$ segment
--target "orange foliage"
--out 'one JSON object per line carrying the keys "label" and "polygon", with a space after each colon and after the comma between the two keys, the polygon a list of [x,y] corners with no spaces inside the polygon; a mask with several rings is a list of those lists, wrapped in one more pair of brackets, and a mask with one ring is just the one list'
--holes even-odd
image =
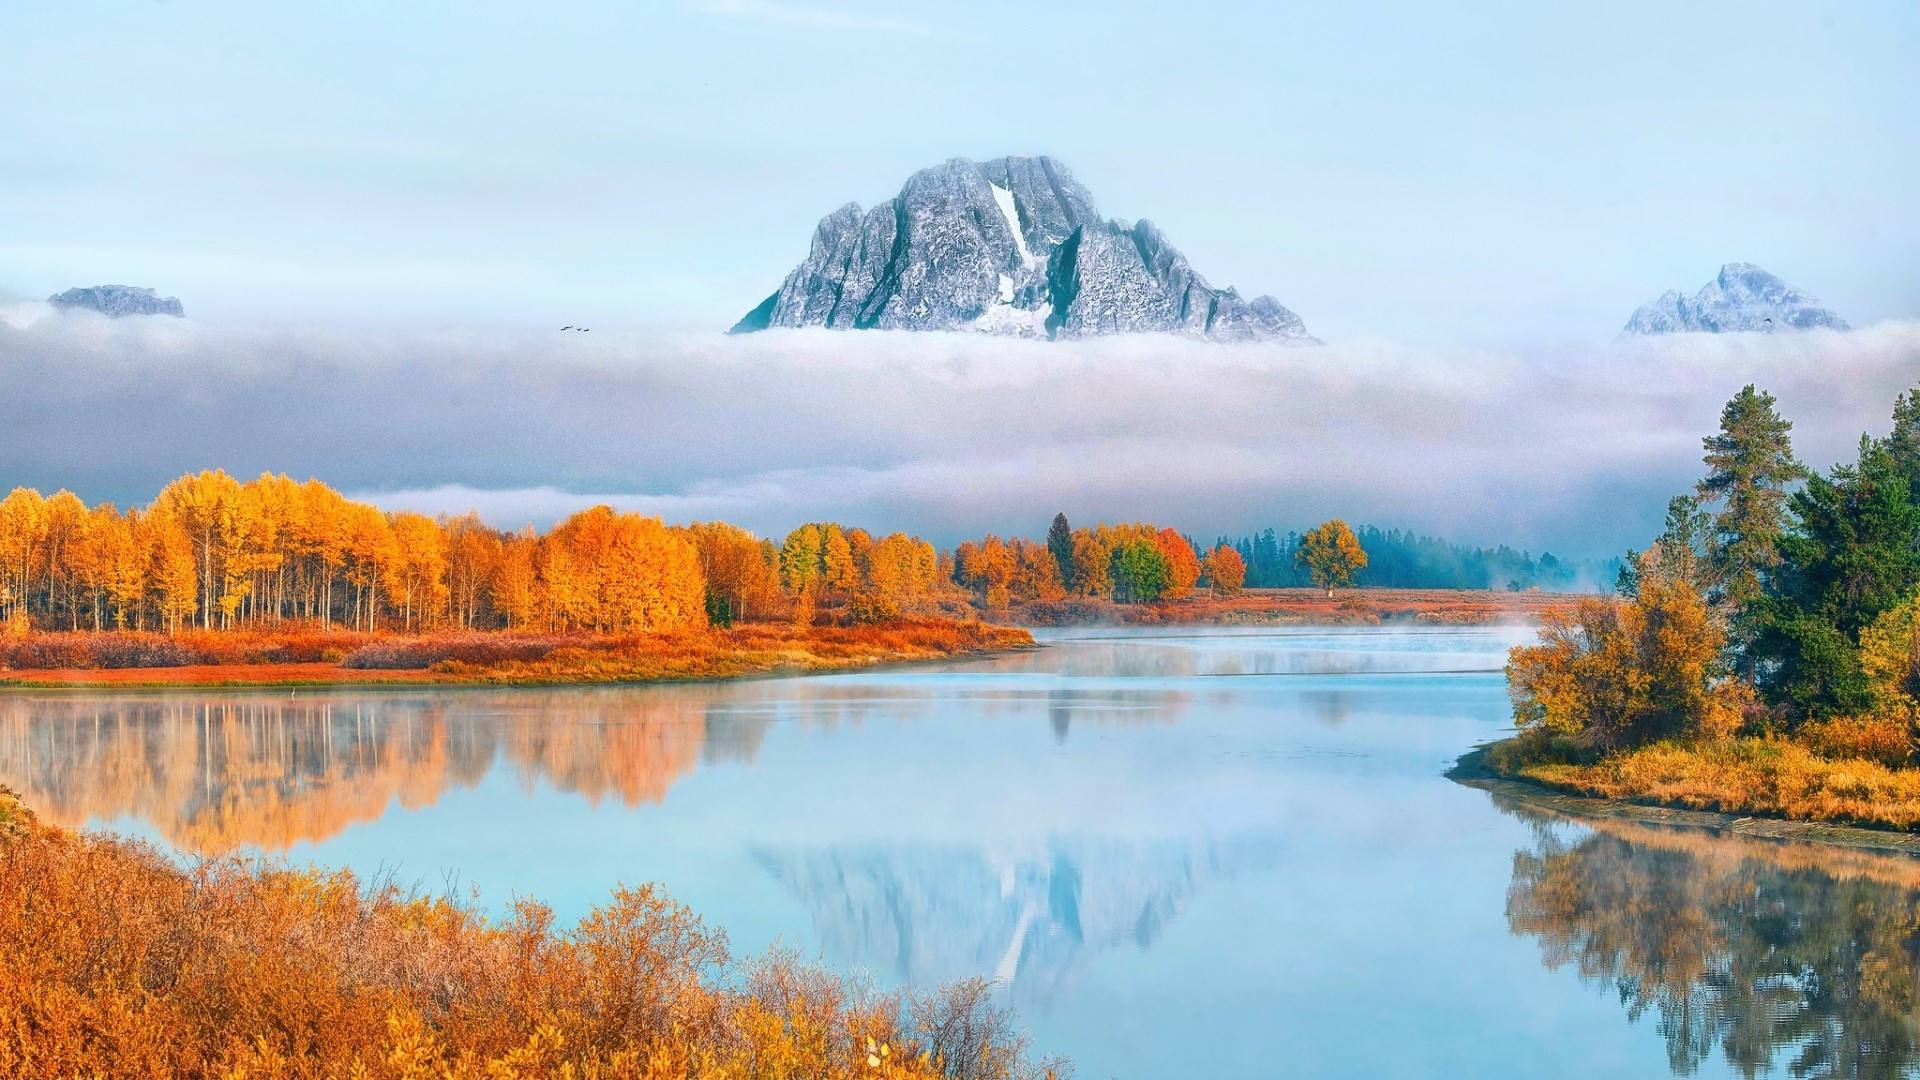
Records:
{"label": "orange foliage", "polygon": [[[970,620],[901,618],[867,624],[798,628],[789,623],[752,623],[723,629],[700,627],[663,633],[521,632],[442,632],[423,636],[321,630],[185,632],[172,636],[150,632],[40,633],[0,640],[0,683],[35,684],[205,683],[364,682],[364,672],[412,671],[420,682],[605,682],[728,677],[746,674],[815,671],[1031,647],[1029,632]],[[90,674],[121,669],[157,670],[160,677],[132,681]],[[314,665],[291,673],[286,665]]]}
{"label": "orange foliage", "polygon": [[548,908],[525,900],[495,920],[458,901],[365,887],[350,874],[279,869],[219,859],[184,871],[147,846],[33,824],[0,796],[0,1072],[13,1080],[50,1080],[112,1073],[165,1080],[194,1077],[363,1077],[369,1080],[475,1080],[510,1077],[647,1078],[779,1076],[976,1077],[986,1080],[1052,1075],[1052,1067],[1026,1062],[1023,1040],[977,982],[926,998],[870,994],[781,954],[743,965],[732,961],[725,937],[650,887],[621,888],[569,930],[558,929]]}
{"label": "orange foliage", "polygon": [[896,533],[877,542],[867,531],[818,522],[797,528],[782,548],[725,522],[699,523],[685,529],[599,505],[573,515],[545,534],[491,530],[472,514],[438,520],[349,501],[324,484],[268,474],[244,483],[213,469],[169,483],[148,508],[122,511],[107,503],[90,509],[69,491],[47,497],[20,487],[0,499],[0,631],[160,631],[266,629],[307,623],[365,631],[526,630],[620,633],[690,629],[708,624],[790,617],[809,624],[816,603],[836,617],[872,622],[926,612],[942,578],[939,553],[926,541]]}
{"label": "orange foliage", "polygon": [[1209,553],[1203,564],[1204,574],[1213,595],[1217,597],[1229,597],[1238,595],[1243,591],[1246,574],[1245,561],[1236,549],[1229,545],[1222,543]]}
{"label": "orange foliage", "polygon": [[1172,528],[1162,528],[1154,534],[1153,541],[1168,562],[1169,579],[1164,599],[1177,600],[1191,593],[1201,574],[1200,562],[1191,543],[1182,535]]}

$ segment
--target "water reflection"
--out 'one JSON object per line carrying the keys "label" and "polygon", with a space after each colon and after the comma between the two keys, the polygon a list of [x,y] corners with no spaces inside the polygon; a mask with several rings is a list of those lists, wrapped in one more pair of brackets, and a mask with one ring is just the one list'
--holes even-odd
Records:
{"label": "water reflection", "polygon": [[[204,857],[248,846],[272,853],[334,836],[355,824],[377,820],[393,805],[414,809],[430,806],[452,789],[473,786],[499,765],[509,768],[529,793],[541,785],[585,797],[592,806],[611,799],[626,807],[655,803],[701,763],[753,762],[770,724],[783,722],[818,728],[856,727],[873,717],[912,719],[936,704],[923,689],[801,681],[714,687],[408,692],[291,695],[251,693],[38,696],[0,695],[0,781],[15,789],[48,820],[73,827],[128,817],[144,820],[174,849]],[[1073,723],[1166,724],[1182,712],[1184,695],[1082,690],[1005,688],[969,694],[968,709],[978,716],[1015,715],[1045,706],[1056,740],[1065,741]]]}
{"label": "water reflection", "polygon": [[[356,823],[376,820],[394,803],[412,809],[432,804],[452,788],[474,785],[501,761],[512,767],[527,788],[540,781],[592,801],[615,799],[627,806],[658,802],[676,780],[705,760],[751,760],[773,713],[664,694],[638,696],[579,690],[533,694],[507,691],[468,694],[282,697],[247,695],[0,699],[0,777],[49,820],[73,826],[126,816],[144,819],[173,847],[197,855],[216,855],[244,845],[274,851],[332,836]],[[839,723],[859,709],[856,701],[838,714],[809,718]]]}
{"label": "water reflection", "polygon": [[1060,840],[1026,851],[860,847],[759,851],[758,862],[805,904],[829,959],[842,966],[866,968],[915,985],[936,985],[981,974],[994,978],[1017,1007],[1044,1005],[1058,1000],[1085,978],[1097,955],[1120,946],[1149,949],[1195,894],[1210,883],[1274,865],[1280,846],[1277,838],[1252,836],[1224,842]]}
{"label": "water reflection", "polygon": [[1693,1074],[1718,1052],[1730,1067],[1749,1077],[1781,1067],[1801,1077],[1896,1077],[1920,1066],[1920,860],[1804,844],[1790,844],[1602,819],[1580,825],[1498,795],[1495,803],[1534,826],[1533,845],[1515,854],[1506,911],[1512,933],[1535,939],[1548,969],[1573,968],[1583,980],[1613,989],[1631,1021],[1652,1014],[1674,1073]]}

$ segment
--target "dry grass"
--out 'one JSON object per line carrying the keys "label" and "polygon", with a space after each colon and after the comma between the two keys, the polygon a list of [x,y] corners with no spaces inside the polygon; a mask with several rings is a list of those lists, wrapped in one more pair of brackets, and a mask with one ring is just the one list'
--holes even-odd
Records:
{"label": "dry grass", "polygon": [[123,631],[34,632],[11,638],[0,637],[0,670],[105,669],[338,662],[355,650],[379,639],[378,635],[312,626],[298,626],[280,630],[183,631],[174,635],[155,632]]}
{"label": "dry grass", "polygon": [[1202,590],[1181,600],[1149,605],[1120,605],[1102,601],[1075,600],[1018,606],[1011,614],[1016,621],[1032,625],[1062,625],[1079,623],[1174,624],[1376,624],[1384,622],[1413,622],[1443,624],[1479,624],[1537,619],[1547,608],[1568,603],[1569,596],[1549,593],[1369,588],[1339,590],[1330,598],[1317,589],[1250,589],[1231,597],[1214,597]]}
{"label": "dry grass", "polygon": [[1514,755],[1488,754],[1488,761],[1504,772],[1578,794],[1636,802],[1757,816],[1838,822],[1909,831],[1920,829],[1920,769],[1894,767],[1862,757],[1826,758],[1800,742],[1782,738],[1741,738],[1688,744],[1660,742],[1586,763],[1518,760]]}
{"label": "dry grass", "polygon": [[570,930],[557,930],[548,909],[524,900],[496,921],[459,902],[364,887],[351,876],[218,861],[183,871],[146,846],[27,823],[0,840],[0,1073],[18,1080],[117,1075],[151,1078],[366,1078],[370,1080],[506,1080],[510,1078],[965,1077],[983,1080],[1051,1075],[1052,1069],[1025,1061],[1024,1042],[978,982],[922,999],[867,993],[782,955],[736,965],[722,936],[650,888],[622,889]]}
{"label": "dry grass", "polygon": [[722,678],[775,673],[831,671],[870,665],[959,657],[1033,646],[1028,631],[962,620],[905,619],[874,625],[797,628],[787,623],[754,623],[729,628],[646,635],[459,633],[407,636],[301,632],[279,635],[244,632],[181,636],[177,645],[165,636],[117,633],[34,634],[0,653],[0,684],[37,686],[284,685],[324,683],[527,683],[620,682]]}

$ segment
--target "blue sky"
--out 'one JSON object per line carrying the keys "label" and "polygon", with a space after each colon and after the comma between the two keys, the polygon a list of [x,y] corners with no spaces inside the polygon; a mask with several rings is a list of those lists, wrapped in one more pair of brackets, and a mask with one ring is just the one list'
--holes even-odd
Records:
{"label": "blue sky", "polygon": [[70,285],[125,281],[180,295],[197,321],[480,329],[578,322],[636,332],[720,329],[766,294],[803,253],[813,222],[840,202],[888,198],[911,170],[948,157],[1043,151],[1067,161],[1111,216],[1153,218],[1213,282],[1278,296],[1324,338],[1477,345],[1590,341],[1611,336],[1635,306],[1668,287],[1698,288],[1723,261],[1755,261],[1819,297],[1856,324],[1920,315],[1920,5],[1899,2],[1526,4],[833,4],[754,0],[644,4],[58,3],[17,0],[0,7],[0,189],[0,297],[39,298]]}

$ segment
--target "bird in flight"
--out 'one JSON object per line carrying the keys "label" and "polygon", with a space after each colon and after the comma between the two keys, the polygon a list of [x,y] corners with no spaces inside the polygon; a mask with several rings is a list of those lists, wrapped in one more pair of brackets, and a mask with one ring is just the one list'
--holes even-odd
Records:
{"label": "bird in flight", "polygon": [[562,332],[570,330],[580,332],[590,332],[590,328],[569,325],[560,328]]}

